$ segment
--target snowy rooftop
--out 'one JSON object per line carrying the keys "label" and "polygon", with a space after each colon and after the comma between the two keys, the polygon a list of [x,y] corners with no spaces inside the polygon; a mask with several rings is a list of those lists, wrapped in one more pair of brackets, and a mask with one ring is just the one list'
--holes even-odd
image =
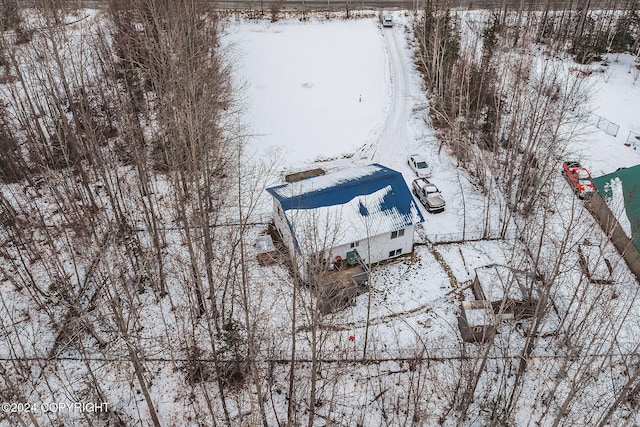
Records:
{"label": "snowy rooftop", "polygon": [[532,274],[527,272],[513,269],[509,267],[496,265],[492,265],[476,269],[476,275],[487,300],[494,302],[500,301],[508,299],[514,301],[524,301],[530,299],[530,296],[534,278]]}
{"label": "snowy rooftop", "polygon": [[286,215],[287,219],[294,230],[299,243],[304,247],[305,243],[314,247],[332,247],[408,227],[424,221],[419,209],[400,173],[379,164],[353,168],[301,181],[268,188],[267,191],[277,199]]}
{"label": "snowy rooftop", "polygon": [[491,304],[485,300],[474,300],[470,301],[463,301],[462,305],[467,323],[471,327],[475,327],[495,325],[496,321]]}

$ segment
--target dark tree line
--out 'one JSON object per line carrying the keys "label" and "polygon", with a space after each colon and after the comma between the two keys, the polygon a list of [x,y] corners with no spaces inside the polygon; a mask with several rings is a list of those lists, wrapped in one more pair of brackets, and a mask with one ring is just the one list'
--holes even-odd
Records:
{"label": "dark tree line", "polygon": [[[185,416],[205,411],[229,424],[226,391],[245,380],[246,323],[235,297],[240,275],[235,248],[239,246],[240,234],[227,235],[216,227],[221,210],[232,207],[227,196],[235,181],[238,148],[243,140],[233,115],[233,93],[227,63],[221,55],[218,18],[196,2],[159,0],[113,1],[100,17],[69,14],[56,1],[42,0],[30,16],[29,25],[13,1],[3,2],[0,47],[3,103],[0,110],[0,178],[6,185],[0,197],[3,243],[0,271],[13,287],[4,297],[6,319],[21,320],[10,307],[25,303],[31,316],[47,315],[46,328],[54,338],[48,345],[29,342],[16,330],[6,337],[16,359],[4,368],[2,394],[32,396],[44,380],[29,373],[31,358],[50,368],[64,364],[56,358],[67,353],[84,361],[82,382],[89,389],[54,390],[43,401],[84,393],[106,402],[110,386],[101,380],[95,358],[113,360],[113,371],[130,378],[131,388],[142,396],[139,408],[155,426],[172,416],[159,406],[152,391],[158,370],[146,360],[168,342],[163,352],[173,357],[180,376],[199,397]],[[151,306],[161,307],[165,321],[152,331],[142,319]],[[134,415],[114,408],[105,415],[113,424],[128,424]],[[48,420],[66,424],[59,414],[47,414]],[[28,378],[31,385],[17,386],[16,376]],[[30,41],[19,38],[21,32],[30,33]]]}

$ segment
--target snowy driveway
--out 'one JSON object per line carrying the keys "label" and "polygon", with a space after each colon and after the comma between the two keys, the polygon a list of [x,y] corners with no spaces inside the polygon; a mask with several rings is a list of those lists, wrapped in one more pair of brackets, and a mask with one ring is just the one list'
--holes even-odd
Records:
{"label": "snowy driveway", "polygon": [[381,136],[372,148],[370,159],[378,163],[395,163],[399,158],[403,159],[408,154],[407,150],[409,143],[414,138],[409,136],[407,129],[408,121],[411,111],[410,100],[410,76],[404,58],[402,54],[405,46],[398,41],[398,35],[395,28],[383,28],[383,33],[391,68],[391,104]]}

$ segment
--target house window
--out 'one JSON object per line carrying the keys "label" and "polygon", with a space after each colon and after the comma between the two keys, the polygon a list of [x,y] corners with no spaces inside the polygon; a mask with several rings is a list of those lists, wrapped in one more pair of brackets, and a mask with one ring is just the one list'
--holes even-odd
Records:
{"label": "house window", "polygon": [[402,253],[402,249],[396,249],[398,250],[393,250],[389,252],[389,258],[400,255]]}
{"label": "house window", "polygon": [[395,239],[395,238],[404,236],[404,229],[400,229],[402,230],[394,231],[391,234],[391,239]]}
{"label": "house window", "polygon": [[355,241],[357,242],[352,242],[350,245],[351,248],[354,248],[359,246],[359,241]]}

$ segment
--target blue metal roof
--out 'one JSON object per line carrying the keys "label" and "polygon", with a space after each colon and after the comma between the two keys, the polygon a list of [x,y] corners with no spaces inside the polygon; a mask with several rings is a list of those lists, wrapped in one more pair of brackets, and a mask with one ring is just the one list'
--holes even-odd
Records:
{"label": "blue metal roof", "polygon": [[359,202],[359,215],[363,217],[376,213],[386,214],[393,223],[392,229],[399,229],[425,221],[401,173],[379,164],[374,164],[366,166],[358,167],[269,188],[266,190],[281,204],[283,211],[313,209],[332,206],[345,205],[357,197],[369,195],[388,188],[376,206],[366,206]]}

